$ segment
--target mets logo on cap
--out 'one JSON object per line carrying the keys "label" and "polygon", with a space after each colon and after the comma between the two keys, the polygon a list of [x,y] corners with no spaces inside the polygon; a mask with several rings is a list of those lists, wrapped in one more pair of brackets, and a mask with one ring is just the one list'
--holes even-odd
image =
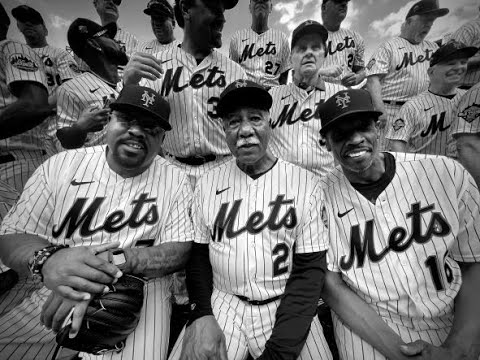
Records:
{"label": "mets logo on cap", "polygon": [[236,88],[240,88],[247,87],[247,83],[246,80],[242,79],[238,80],[235,83]]}
{"label": "mets logo on cap", "polygon": [[151,105],[154,105],[155,98],[155,94],[151,94],[146,90],[145,90],[141,98],[141,99],[144,103],[143,102],[143,106],[148,107]]}
{"label": "mets logo on cap", "polygon": [[349,94],[346,92],[337,94],[336,97],[336,102],[337,106],[342,108],[343,109],[347,108],[351,101]]}

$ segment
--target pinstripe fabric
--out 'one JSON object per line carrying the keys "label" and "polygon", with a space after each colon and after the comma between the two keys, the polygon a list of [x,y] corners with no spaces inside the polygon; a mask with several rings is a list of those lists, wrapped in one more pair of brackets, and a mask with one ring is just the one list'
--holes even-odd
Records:
{"label": "pinstripe fabric", "polygon": [[328,36],[326,53],[326,57],[323,66],[326,67],[336,65],[343,65],[343,71],[341,75],[335,78],[329,77],[325,77],[324,80],[332,83],[341,84],[341,79],[353,71],[353,66],[365,67],[365,62],[364,58],[365,46],[364,39],[358,32],[353,30],[340,28],[338,31],[328,31]]}
{"label": "pinstripe fabric", "polygon": [[279,78],[282,73],[290,69],[291,65],[289,60],[290,52],[290,48],[288,38],[283,32],[275,29],[270,29],[260,35],[250,28],[246,28],[235,32],[230,41],[229,48],[229,58],[242,66],[246,73],[248,79],[267,87],[270,87],[279,85]]}
{"label": "pinstripe fabric", "polygon": [[[464,24],[451,35],[450,39],[453,39],[462,42],[468,46],[472,46],[480,48],[480,16],[477,16],[476,18]],[[469,70],[465,76],[463,85],[472,86],[480,82],[480,69],[476,68],[478,69]]]}
{"label": "pinstripe fabric", "polygon": [[[133,53],[137,51],[138,41],[136,37],[132,34],[127,31],[122,29],[123,28],[118,28],[116,35],[114,39],[122,48],[130,58]],[[123,77],[124,66],[118,66],[118,72],[120,79]]]}
{"label": "pinstripe fabric", "polygon": [[270,90],[273,100],[273,104],[270,111],[271,117],[272,137],[270,143],[270,148],[274,155],[311,171],[321,176],[325,175],[334,168],[334,161],[332,155],[319,143],[321,125],[320,118],[317,112],[318,106],[337,92],[344,88],[340,85],[325,83],[325,90],[316,89],[310,93],[294,84],[294,83],[276,87]]}
{"label": "pinstripe fabric", "polygon": [[214,50],[198,65],[193,55],[187,53],[180,47],[172,47],[167,50],[156,55],[162,62],[165,72],[162,78],[153,82],[145,79],[140,84],[152,88],[162,95],[169,103],[171,108],[170,121],[173,129],[166,134],[163,149],[175,156],[184,157],[209,154],[224,155],[231,154],[227,146],[221,120],[216,113],[215,107],[221,93],[228,84],[238,79],[246,77],[242,68],[218,51]]}
{"label": "pinstripe fabric", "polygon": [[[64,150],[60,142],[56,136],[56,131],[61,128],[72,126],[78,119],[83,111],[90,106],[97,106],[100,108],[106,108],[118,95],[117,90],[98,76],[91,72],[86,72],[59,86],[57,93],[57,115],[55,122],[51,121],[48,126],[48,135],[54,140],[57,151]],[[97,145],[105,143],[106,127],[100,131],[88,134],[84,145],[85,147]]]}
{"label": "pinstripe fabric", "polygon": [[[141,240],[151,240],[151,246],[167,242],[184,242],[193,240],[193,231],[189,216],[192,199],[191,187],[186,175],[160,157],[156,158],[151,166],[144,173],[126,180],[111,170],[106,161],[104,145],[63,152],[52,157],[36,170],[17,203],[6,217],[0,229],[0,234],[15,233],[35,234],[55,244],[67,244],[71,246],[94,245],[116,241],[124,248],[133,247]],[[39,327],[40,310],[49,293],[48,289],[36,287],[29,297],[26,290],[23,302],[7,312],[3,311],[0,320],[0,357],[4,359],[3,354],[12,354],[11,360],[21,358],[45,359],[28,349],[42,347],[48,352],[54,347],[53,334]],[[168,324],[170,312],[169,302],[171,277],[148,280],[147,294],[141,322],[135,331],[129,336],[126,349],[118,356],[104,355],[104,359],[154,359],[165,358],[168,344]],[[76,211],[86,216],[81,218],[74,215]],[[74,179],[79,185],[71,184]],[[29,356],[23,355],[27,349]]]}
{"label": "pinstripe fabric", "polygon": [[[325,200],[330,242],[328,257],[328,270],[340,272],[346,284],[368,304],[396,331],[417,338],[427,329],[436,334],[442,340],[452,324],[454,299],[461,287],[461,272],[457,262],[478,262],[480,258],[480,227],[479,210],[480,196],[473,179],[459,163],[446,157],[435,157],[431,155],[396,153],[396,173],[392,181],[373,204],[354,189],[339,168],[327,175],[322,184]],[[340,351],[352,352],[344,359],[359,359],[357,349],[365,348],[365,344],[337,322],[337,341]],[[373,355],[367,354],[362,358],[371,359]]]}
{"label": "pinstripe fabric", "polygon": [[168,48],[171,47],[175,47],[181,44],[181,42],[177,40],[173,40],[171,43],[167,44],[161,44],[156,38],[149,41],[139,44],[136,51],[140,52],[149,53],[154,55],[157,53],[164,51]]}
{"label": "pinstripe fabric", "polygon": [[400,140],[407,143],[407,152],[437,155],[447,155],[447,147],[451,140],[450,129],[459,101],[466,90],[456,89],[457,93],[455,97],[451,99],[441,96],[432,93],[428,90],[410,100],[405,104],[401,108],[397,115],[397,119],[390,124],[387,130],[386,138],[392,140]]}

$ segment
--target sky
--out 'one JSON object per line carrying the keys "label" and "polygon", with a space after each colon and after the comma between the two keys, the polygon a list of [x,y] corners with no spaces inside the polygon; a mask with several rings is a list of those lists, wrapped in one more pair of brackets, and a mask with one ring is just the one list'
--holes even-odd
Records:
{"label": "sky", "polygon": [[[398,34],[406,13],[416,1],[396,0],[352,0],[349,4],[349,10],[346,18],[341,26],[358,31],[365,38],[366,50],[366,62],[378,44]],[[12,8],[21,4],[26,4],[34,8],[42,14],[49,31],[48,41],[51,46],[63,47],[67,46],[66,33],[69,25],[76,17],[84,17],[100,22],[93,5],[93,0],[0,0],[10,16]],[[284,1],[273,0],[273,9],[269,23],[270,27],[280,29],[290,36],[294,28],[303,21],[309,19],[321,21],[321,0],[302,0]],[[446,16],[436,20],[427,38],[433,40],[441,39],[445,35],[452,32],[461,25],[479,15],[480,0],[439,0],[439,5],[450,9],[450,13]],[[119,8],[120,15],[119,26],[136,35],[139,41],[147,41],[153,38],[148,17],[143,12],[148,0],[124,0]],[[220,50],[227,53],[229,40],[236,30],[250,26],[251,18],[248,8],[249,0],[239,0],[238,5],[233,9],[225,12],[226,22],[223,33],[223,45]],[[7,37],[24,42],[24,38],[19,32],[12,16],[12,23]],[[181,29],[177,27],[175,31],[176,38],[181,40],[183,35]]]}

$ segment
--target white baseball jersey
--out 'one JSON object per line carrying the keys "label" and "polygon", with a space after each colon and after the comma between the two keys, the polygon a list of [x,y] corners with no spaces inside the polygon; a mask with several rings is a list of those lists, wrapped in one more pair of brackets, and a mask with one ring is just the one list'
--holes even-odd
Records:
{"label": "white baseball jersey", "polygon": [[[476,18],[470,21],[463,25],[451,35],[450,39],[453,39],[462,42],[468,46],[472,46],[476,47],[480,49],[480,16],[477,16]],[[469,70],[465,76],[463,85],[472,86],[480,82],[480,69],[475,69],[473,70]]]}
{"label": "white baseball jersey", "polygon": [[341,75],[335,78],[331,77],[325,77],[324,81],[340,84],[342,78],[352,72],[354,67],[365,67],[364,53],[365,51],[365,43],[363,37],[357,32],[353,30],[340,28],[338,31],[328,31],[328,36],[326,53],[326,57],[323,66],[327,67],[335,65],[343,65],[343,71]]}
{"label": "white baseball jersey", "polygon": [[[132,34],[121,28],[118,28],[116,35],[114,39],[122,48],[130,58],[132,54],[136,51],[138,45],[138,41],[136,37]],[[118,66],[118,72],[121,79],[123,76],[124,66]]]}
{"label": "white baseball jersey", "polygon": [[245,71],[248,79],[264,86],[270,87],[279,85],[279,79],[280,75],[291,68],[289,57],[290,55],[290,47],[288,37],[281,31],[274,29],[270,29],[260,35],[250,28],[239,30],[231,37],[229,48],[229,58],[241,65]]}
{"label": "white baseball jersey", "polygon": [[447,147],[449,143],[451,125],[455,116],[457,106],[465,90],[457,89],[456,94],[453,98],[437,95],[428,90],[410,100],[404,104],[397,115],[397,119],[388,124],[386,138],[392,140],[399,140],[407,143],[406,152],[430,154],[435,155],[447,155]]}
{"label": "white baseball jersey", "polygon": [[[480,243],[477,238],[480,231],[480,195],[472,177],[459,163],[449,158],[420,154],[395,153],[395,176],[373,204],[352,186],[339,167],[324,178],[322,186],[325,198],[326,219],[330,238],[330,248],[328,254],[328,270],[341,273],[346,284],[377,312],[380,317],[398,333],[406,343],[420,338],[437,346],[445,339],[453,322],[454,300],[460,289],[462,276],[458,262],[480,262]],[[336,322],[338,347],[343,359],[385,359],[379,354],[340,322]]]}
{"label": "white baseball jersey", "polygon": [[168,48],[177,46],[181,44],[181,42],[177,40],[173,40],[171,43],[165,44],[160,43],[156,38],[149,41],[139,44],[136,51],[140,52],[152,54],[154,55],[160,52],[164,51]]}
{"label": "white baseball jersey", "polygon": [[226,142],[222,122],[216,113],[216,106],[219,96],[226,86],[238,79],[244,79],[246,75],[242,68],[218,51],[213,50],[199,65],[191,54],[185,52],[179,45],[157,54],[165,71],[162,77],[154,82],[144,79],[140,83],[155,90],[169,102],[171,108],[170,121],[173,130],[167,132],[163,147],[167,152],[175,156],[184,157],[209,154],[224,155],[231,154]]}
{"label": "white baseball jersey", "polygon": [[[49,133],[55,140],[57,151],[64,150],[60,142],[56,136],[56,131],[61,128],[72,126],[78,119],[83,111],[90,106],[98,106],[98,108],[107,108],[111,102],[115,100],[118,94],[115,84],[111,84],[91,72],[86,72],[59,86],[57,93],[57,114],[56,121],[49,124]],[[86,147],[103,144],[105,143],[106,128],[100,131],[88,133],[84,146]]]}
{"label": "white baseball jersey", "polygon": [[455,136],[463,134],[480,134],[480,83],[479,83],[467,91],[461,99],[457,108],[455,114],[450,130],[450,134],[451,144],[448,148],[448,155],[455,158],[457,154]]}
{"label": "white baseball jersey", "polygon": [[378,75],[381,77],[382,93],[382,100],[399,101],[406,101],[428,89],[429,81],[427,70],[429,68],[431,55],[438,49],[438,45],[433,42],[425,40],[419,44],[415,45],[400,37],[396,37],[382,44],[374,52],[367,66],[367,76]]}
{"label": "white baseball jersey", "polygon": [[[28,182],[20,199],[5,218],[0,230],[0,234],[25,233],[39,236],[54,244],[67,244],[71,246],[87,246],[119,241],[122,248],[154,246],[169,242],[184,242],[193,240],[193,228],[188,214],[192,203],[192,190],[186,175],[160,157],[156,157],[152,165],[140,175],[125,179],[112,170],[106,160],[105,145],[62,152],[53,156],[40,166]],[[20,293],[24,299],[8,312],[3,311],[10,303],[0,302],[0,352],[4,358],[16,359],[20,358],[37,359],[50,358],[55,344],[53,333],[42,328],[39,323],[41,309],[50,291],[38,284],[29,292],[25,288]],[[170,276],[148,280],[145,299],[140,322],[136,329],[128,338],[125,349],[120,354],[106,354],[98,359],[165,359],[167,350],[170,312]],[[94,356],[82,355],[88,359]]]}
{"label": "white baseball jersey", "polygon": [[293,83],[271,88],[270,93],[273,99],[273,104],[270,110],[270,122],[272,130],[272,137],[270,141],[270,148],[274,155],[304,168],[322,176],[334,169],[334,157],[320,143],[320,135],[321,123],[318,111],[319,106],[338,91],[342,90],[342,86],[326,82],[324,89],[317,88],[309,93]]}
{"label": "white baseball jersey", "polygon": [[[249,349],[255,358],[262,353],[266,342],[270,337],[275,320],[275,316],[280,300],[273,301],[261,306],[247,304],[234,295],[240,295],[253,300],[266,300],[283,294],[291,270],[293,253],[307,253],[323,251],[328,248],[328,240],[320,214],[322,206],[319,188],[319,178],[312,173],[279,158],[273,168],[255,180],[238,168],[236,160],[232,160],[209,171],[198,180],[195,190],[192,214],[195,232],[195,242],[209,245],[209,255],[213,273],[213,284],[212,305],[213,311],[226,337],[228,359],[244,360]],[[307,344],[299,359],[332,359],[318,321],[315,316]],[[178,360],[183,335],[181,335],[169,360]]]}

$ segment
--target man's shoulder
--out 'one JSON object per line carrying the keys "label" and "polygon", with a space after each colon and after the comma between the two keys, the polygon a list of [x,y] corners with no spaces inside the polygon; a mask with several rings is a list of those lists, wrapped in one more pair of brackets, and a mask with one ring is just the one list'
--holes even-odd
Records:
{"label": "man's shoulder", "polygon": [[291,83],[278,85],[273,87],[269,90],[269,92],[273,99],[277,99],[278,97],[282,97],[287,93],[291,94],[294,86],[296,86],[293,82]]}
{"label": "man's shoulder", "polygon": [[[456,167],[457,162],[454,160],[448,157],[440,155],[426,154],[418,153],[388,152],[395,157],[395,161],[397,165],[408,164],[412,166],[417,166],[424,167],[428,165],[433,165],[437,173],[441,172],[441,168],[446,169]],[[434,176],[434,173],[430,174],[428,174]]]}
{"label": "man's shoulder", "polygon": [[7,39],[0,42],[0,56],[4,57],[8,56],[10,60],[16,54],[20,55],[24,55],[30,57],[32,61],[40,61],[39,67],[41,64],[41,58],[32,48],[27,45],[11,39]]}
{"label": "man's shoulder", "polygon": [[210,55],[212,58],[212,62],[216,64],[214,65],[219,65],[223,68],[227,67],[228,68],[233,68],[236,70],[234,71],[239,71],[243,73],[245,73],[243,68],[237,63],[224,54],[220,51],[215,49],[214,48]]}

